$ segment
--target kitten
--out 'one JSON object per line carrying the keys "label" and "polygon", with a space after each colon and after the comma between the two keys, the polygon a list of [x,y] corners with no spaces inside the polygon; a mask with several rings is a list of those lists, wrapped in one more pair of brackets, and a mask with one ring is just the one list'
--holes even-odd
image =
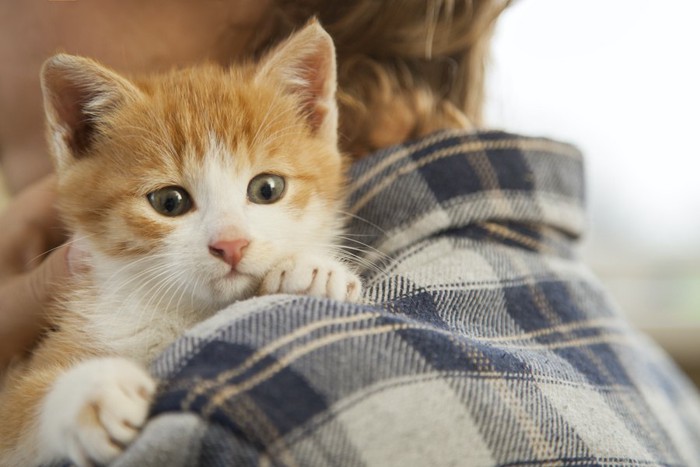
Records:
{"label": "kitten", "polygon": [[50,316],[57,316],[53,328],[28,359],[17,363],[3,375],[0,399],[0,466],[30,465],[66,457],[80,465],[110,462],[135,438],[146,417],[156,384],[144,368],[183,331],[230,303],[256,294],[304,293],[351,301],[360,297],[360,279],[338,258],[336,243],[342,227],[343,164],[337,146],[337,109],[335,101],[335,60],[332,40],[314,21],[264,57],[258,64],[240,65],[226,71],[211,65],[179,70],[162,75],[130,80],[88,59],[57,54],[46,62],[41,74],[50,139],[59,181],[59,197],[62,214],[82,249],[89,252],[90,270],[82,273]]}

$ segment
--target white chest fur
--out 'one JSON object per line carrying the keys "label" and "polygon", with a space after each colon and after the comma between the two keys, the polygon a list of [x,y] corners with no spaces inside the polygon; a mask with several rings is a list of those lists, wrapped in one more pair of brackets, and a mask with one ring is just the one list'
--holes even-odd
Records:
{"label": "white chest fur", "polygon": [[216,310],[212,306],[184,293],[180,288],[163,286],[156,281],[154,286],[144,285],[150,278],[138,278],[134,273],[134,269],[112,264],[105,258],[93,257],[93,268],[89,277],[67,305],[71,311],[81,316],[87,334],[110,353],[131,359],[147,365],[166,347],[185,331],[212,314]]}

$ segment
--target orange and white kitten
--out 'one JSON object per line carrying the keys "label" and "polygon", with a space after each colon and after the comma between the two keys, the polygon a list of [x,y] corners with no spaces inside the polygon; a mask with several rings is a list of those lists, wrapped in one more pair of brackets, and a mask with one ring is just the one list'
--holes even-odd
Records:
{"label": "orange and white kitten", "polygon": [[0,393],[0,466],[23,466],[67,458],[80,465],[111,462],[136,436],[145,419],[156,384],[144,368],[182,332],[231,302],[262,293],[304,293],[344,300],[358,299],[361,281],[338,257],[343,185],[341,156],[337,148],[337,109],[335,101],[335,57],[331,37],[314,21],[255,64],[236,66],[229,70],[207,65],[131,81],[89,59],[57,54],[43,65],[42,80],[50,139],[58,173],[60,207],[82,250],[89,252],[89,266],[51,314],[57,316],[53,328],[30,356],[4,373]]}

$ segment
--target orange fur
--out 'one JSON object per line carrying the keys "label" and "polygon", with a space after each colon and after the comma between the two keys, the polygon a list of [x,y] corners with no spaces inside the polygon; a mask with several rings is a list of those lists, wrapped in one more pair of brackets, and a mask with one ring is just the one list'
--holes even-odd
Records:
{"label": "orange fur", "polygon": [[[306,183],[302,191],[290,201],[295,208],[303,209],[312,194],[336,204],[342,197],[342,181],[341,160],[336,147],[314,137],[299,116],[299,103],[295,96],[283,95],[274,82],[258,83],[253,78],[255,67],[251,65],[229,70],[209,66],[173,71],[167,74],[142,78],[136,83],[146,96],[139,103],[120,109],[99,125],[98,130],[108,136],[95,142],[91,161],[85,161],[61,179],[60,200],[67,224],[84,226],[88,234],[107,239],[104,246],[107,254],[141,254],[157,244],[172,228],[167,219],[146,217],[136,209],[134,201],[161,186],[180,185],[189,188],[188,174],[196,173],[203,162],[209,132],[213,130],[224,146],[232,151],[235,157],[250,157],[250,162],[268,167],[268,171],[285,173],[290,180],[296,179]],[[116,219],[127,221],[122,232],[114,232]],[[124,154],[138,158],[138,164],[129,164]]]}
{"label": "orange fur", "polygon": [[[57,377],[73,365],[94,356],[121,355],[147,365],[151,357],[185,328],[231,301],[231,292],[218,302],[209,297],[219,292],[214,286],[198,296],[192,291],[192,309],[173,308],[170,303],[146,301],[140,305],[153,306],[155,311],[135,316],[144,322],[128,323],[134,316],[122,314],[120,298],[105,300],[103,294],[117,291],[128,282],[111,285],[108,280],[130,264],[167,250],[187,218],[170,218],[155,212],[146,199],[149,192],[175,185],[197,194],[210,166],[223,173],[226,180],[266,173],[284,176],[290,192],[275,205],[276,213],[286,213],[288,222],[319,222],[312,228],[328,242],[341,227],[338,213],[343,193],[343,162],[337,147],[337,112],[334,99],[335,77],[332,44],[317,24],[312,24],[258,64],[241,65],[227,70],[208,65],[129,80],[87,59],[60,55],[46,63],[43,74],[49,130],[59,177],[59,207],[68,226],[86,236],[97,270],[112,261],[125,267],[84,274],[55,306],[53,327],[30,357],[2,374],[0,393],[0,465],[37,461],[37,420],[44,399]],[[242,298],[256,290],[266,271],[251,269],[250,285],[241,289]],[[80,414],[80,423],[97,424],[96,406],[90,402]],[[252,237],[245,255],[254,256],[271,248]],[[211,207],[194,197],[192,215],[203,216]],[[245,226],[229,222],[223,235],[242,235]],[[230,201],[239,210],[252,209],[244,198]],[[220,260],[209,258],[206,243],[201,244],[204,256],[218,268]],[[125,335],[107,338],[112,328],[125,329]],[[132,288],[139,290],[141,270],[137,270]],[[145,341],[146,356],[131,344]],[[171,326],[160,334],[148,334],[160,326]],[[215,217],[213,224],[227,222],[224,210],[220,220]],[[323,67],[319,73],[309,69],[309,63]],[[292,242],[280,250],[292,249],[296,243]],[[284,225],[273,239],[284,235]],[[266,269],[276,264],[273,257]]]}
{"label": "orange fur", "polygon": [[[63,312],[52,326],[62,329],[60,332],[51,331],[42,342],[26,360],[17,363],[3,374],[0,395],[0,430],[0,466],[10,465],[7,459],[31,459],[36,457],[36,426],[41,402],[53,382],[60,373],[80,360],[104,353],[103,349],[87,335],[82,327],[83,321],[79,316]],[[23,454],[17,455],[20,449],[30,451]]]}

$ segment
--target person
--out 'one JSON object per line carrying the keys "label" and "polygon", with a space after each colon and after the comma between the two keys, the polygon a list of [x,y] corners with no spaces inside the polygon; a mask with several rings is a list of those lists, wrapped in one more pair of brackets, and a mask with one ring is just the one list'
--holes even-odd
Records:
{"label": "person", "polygon": [[280,0],[269,6],[266,34],[256,37],[253,55],[315,14],[330,32],[338,47],[342,136],[344,149],[358,160],[351,166],[348,203],[350,243],[360,242],[373,266],[365,271],[366,303],[353,304],[302,296],[267,296],[235,303],[187,333],[158,358],[151,370],[161,383],[147,426],[115,465],[543,465],[696,465],[700,457],[700,403],[695,390],[655,345],[628,326],[601,286],[576,257],[576,242],[584,227],[582,157],[573,147],[550,140],[477,129],[483,89],[483,59],[493,23],[507,1],[370,1]]}
{"label": "person", "polygon": [[[32,343],[41,332],[45,322],[42,312],[43,306],[49,299],[52,294],[54,286],[60,287],[61,280],[69,275],[68,264],[66,260],[67,246],[59,246],[65,238],[58,220],[53,198],[55,190],[53,177],[47,177],[18,195],[0,217],[0,224],[5,227],[2,241],[0,241],[0,364],[3,368],[19,350],[30,348]],[[42,260],[45,252],[58,247],[46,260]]]}

